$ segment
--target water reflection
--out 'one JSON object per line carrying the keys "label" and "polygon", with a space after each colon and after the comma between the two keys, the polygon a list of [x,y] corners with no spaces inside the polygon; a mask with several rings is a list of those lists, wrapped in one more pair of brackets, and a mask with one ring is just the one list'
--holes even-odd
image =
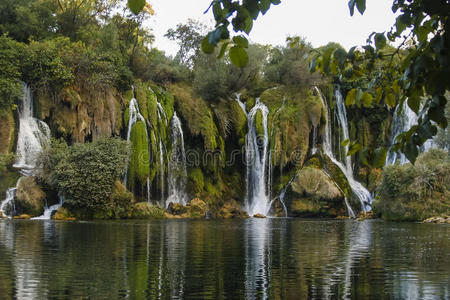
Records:
{"label": "water reflection", "polygon": [[85,222],[75,223],[43,221],[0,220],[0,299],[67,299],[80,298],[103,299],[244,299],[350,299],[363,298],[392,299],[417,298],[424,299],[449,298],[450,227],[422,224],[399,224],[374,221],[330,221],[283,219],[252,219],[239,221],[169,220],[146,222]]}

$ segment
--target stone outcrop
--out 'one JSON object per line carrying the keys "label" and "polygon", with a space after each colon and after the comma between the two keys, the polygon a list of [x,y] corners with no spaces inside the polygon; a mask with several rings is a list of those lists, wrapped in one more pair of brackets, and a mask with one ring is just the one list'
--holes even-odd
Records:
{"label": "stone outcrop", "polygon": [[321,170],[313,167],[306,167],[299,171],[298,175],[291,185],[290,191],[287,199],[289,212],[291,216],[304,217],[314,217],[318,216],[327,217],[335,217],[341,215],[345,215],[345,204],[343,200],[343,194],[333,181]]}
{"label": "stone outcrop", "polygon": [[32,177],[21,177],[19,180],[16,192],[15,199],[16,211],[33,216],[38,216],[42,214],[44,210],[44,202],[46,195],[42,189],[35,181]]}

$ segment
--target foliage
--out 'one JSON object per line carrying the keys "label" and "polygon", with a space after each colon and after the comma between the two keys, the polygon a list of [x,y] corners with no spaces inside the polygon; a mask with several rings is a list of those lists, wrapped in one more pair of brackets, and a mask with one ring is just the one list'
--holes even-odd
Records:
{"label": "foliage", "polygon": [[185,65],[191,68],[193,67],[196,57],[199,53],[201,41],[203,38],[207,30],[207,26],[193,19],[188,19],[186,24],[178,24],[175,29],[169,29],[165,35],[169,40],[177,41],[180,48],[179,49],[175,60],[179,60],[182,65]]}
{"label": "foliage", "polygon": [[250,54],[248,63],[245,68],[236,68],[230,61],[224,60],[218,60],[211,56],[201,53],[198,55],[194,69],[194,76],[193,85],[194,91],[208,101],[217,103],[220,98],[226,99],[234,93],[239,91],[244,88],[251,89],[257,87],[262,80],[262,74],[263,68],[267,55],[267,51],[266,47],[259,45],[250,45],[248,49]]}
{"label": "foliage", "polygon": [[384,219],[390,220],[411,221],[421,221],[432,216],[447,215],[450,213],[450,160],[447,152],[442,150],[433,149],[428,152],[420,155],[417,160],[414,166],[410,164],[398,165],[392,165],[385,168],[382,175],[382,182],[378,189],[378,194],[373,207],[374,211]]}
{"label": "foliage", "polygon": [[292,47],[288,46],[284,47],[277,47],[270,49],[268,62],[264,68],[264,76],[265,80],[271,83],[276,83],[286,85],[294,85],[300,88],[307,88],[313,85],[318,85],[321,81],[320,75],[315,73],[311,74],[309,71],[308,55],[311,50],[311,46],[302,41],[301,47]]}
{"label": "foliage", "polygon": [[117,210],[117,198],[113,198],[114,186],[115,182],[122,177],[128,158],[128,148],[126,142],[117,139],[109,138],[96,140],[95,142],[83,144],[76,144],[69,147],[62,142],[53,142],[51,147],[44,150],[41,156],[40,161],[41,170],[38,177],[64,197],[66,206],[73,208],[90,209],[100,211],[109,212]]}
{"label": "foliage", "polygon": [[20,81],[21,76],[20,63],[24,47],[21,43],[15,41],[3,34],[0,38],[0,113],[1,113],[8,109],[12,110],[15,98],[21,96],[22,92],[22,84]]}

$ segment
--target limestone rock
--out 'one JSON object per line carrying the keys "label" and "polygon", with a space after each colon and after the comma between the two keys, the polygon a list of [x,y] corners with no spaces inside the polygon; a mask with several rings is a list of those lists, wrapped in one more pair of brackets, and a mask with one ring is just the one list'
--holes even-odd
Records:
{"label": "limestone rock", "polygon": [[253,218],[266,218],[266,216],[262,214],[259,213],[254,215],[253,214]]}
{"label": "limestone rock", "polygon": [[189,212],[190,217],[193,218],[202,218],[206,216],[207,211],[207,207],[206,203],[202,200],[198,198],[194,198],[186,206]]}
{"label": "limestone rock", "polygon": [[22,215],[14,216],[13,219],[30,219],[31,217],[30,215],[26,214],[20,214]]}
{"label": "limestone rock", "polygon": [[169,214],[176,215],[181,215],[186,213],[187,212],[187,208],[180,203],[176,203],[170,202],[168,206],[167,211]]}
{"label": "limestone rock", "polygon": [[431,217],[423,221],[423,223],[427,223],[444,224],[450,224],[450,216],[439,217],[435,216],[437,217]]}
{"label": "limestone rock", "polygon": [[292,182],[291,189],[288,198],[288,205],[291,216],[306,217],[334,217],[346,214],[345,203],[343,200],[344,196],[341,191],[337,186],[322,170],[312,167],[304,167],[299,173],[296,179]]}
{"label": "limestone rock", "polygon": [[45,194],[40,186],[36,184],[35,180],[31,177],[21,177],[19,180],[16,192],[16,196],[15,200],[16,210],[23,213],[28,214],[32,216],[38,216],[42,214],[44,210],[44,199],[46,198],[46,194]]}
{"label": "limestone rock", "polygon": [[66,208],[62,207],[59,207],[58,209],[52,217],[53,220],[73,221],[77,220],[76,219],[75,217],[71,216],[69,212]]}
{"label": "limestone rock", "polygon": [[235,200],[231,200],[231,201],[226,202],[219,211],[218,213],[218,217],[221,218],[227,219],[238,218],[247,218],[249,217],[248,213],[245,212],[241,210],[239,205],[238,204]]}

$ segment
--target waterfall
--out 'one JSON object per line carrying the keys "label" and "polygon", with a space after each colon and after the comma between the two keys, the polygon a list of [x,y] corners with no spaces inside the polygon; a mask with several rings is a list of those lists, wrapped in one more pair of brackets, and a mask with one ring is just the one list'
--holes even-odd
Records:
{"label": "waterfall", "polygon": [[[327,122],[324,136],[323,137],[323,151],[344,174],[348,181],[352,190],[353,194],[357,197],[361,204],[361,209],[364,211],[368,211],[371,209],[372,197],[369,191],[360,183],[354,179],[351,161],[351,157],[346,155],[348,150],[348,146],[345,147],[345,158],[344,163],[342,163],[336,159],[332,149],[331,139],[331,126],[329,109],[318,88],[316,86],[316,90],[327,110]],[[342,131],[344,140],[349,139],[348,127],[345,104],[339,89],[337,89],[335,94],[336,100],[339,127]],[[344,199],[350,216],[352,216],[353,211],[348,203],[348,199]]]}
{"label": "waterfall", "polygon": [[30,87],[26,84],[23,85],[23,96],[21,105],[19,105],[19,129],[16,153],[17,158],[14,167],[21,170],[19,171],[24,175],[29,176],[33,175],[36,164],[37,157],[43,147],[49,143],[50,135],[50,129],[46,123],[33,117],[33,101]]}
{"label": "waterfall", "polygon": [[164,150],[162,138],[161,133],[161,126],[167,126],[168,124],[167,116],[164,109],[158,100],[157,102],[156,100],[157,105],[157,109],[158,121],[161,122],[164,120],[164,124],[160,125],[159,136],[159,172],[160,180],[161,202],[161,206],[165,206],[164,200],[165,198],[165,186],[164,155]]}
{"label": "waterfall", "polygon": [[13,188],[9,188],[6,192],[6,196],[5,200],[1,202],[0,207],[0,209],[1,215],[5,216],[9,216],[9,217],[15,214],[15,205],[14,201],[15,195],[17,188],[15,187]]}
{"label": "waterfall", "polygon": [[[394,113],[394,117],[392,126],[391,139],[391,145],[396,144],[396,139],[401,133],[406,131],[413,126],[417,124],[418,118],[414,111],[411,110],[407,104],[405,100],[402,106],[398,105],[397,106]],[[386,165],[394,164],[397,160],[401,164],[407,163],[409,161],[404,154],[389,149],[386,161]]]}
{"label": "waterfall", "polygon": [[[22,101],[18,108],[19,118],[19,128],[16,152],[17,157],[14,165],[13,166],[18,169],[22,175],[29,176],[33,176],[36,166],[37,158],[43,147],[49,144],[50,136],[50,129],[46,123],[33,117],[34,108],[32,95],[30,87],[24,83],[23,88],[23,94]],[[15,193],[17,188],[15,187],[7,190],[5,200],[0,203],[0,211],[3,215],[12,216],[15,212],[14,201]]]}
{"label": "waterfall", "polygon": [[59,207],[61,207],[64,201],[63,197],[61,196],[59,196],[59,203],[57,204],[55,204],[49,207],[45,207],[43,215],[31,219],[35,220],[50,220],[53,214],[57,211]]}
{"label": "waterfall", "polygon": [[172,150],[172,154],[168,164],[168,198],[165,203],[167,207],[170,202],[177,203],[186,204],[186,195],[185,190],[187,174],[186,165],[186,158],[184,144],[184,138],[180,120],[175,112],[172,119],[171,124]]}
{"label": "waterfall", "polygon": [[[266,175],[268,166],[271,162],[269,160],[269,143],[267,122],[268,112],[269,114],[268,108],[257,98],[255,105],[248,114],[247,120],[248,124],[248,132],[246,136],[246,153],[247,175],[246,179],[247,187],[247,194],[245,200],[246,211],[251,215],[259,214],[268,215],[270,208],[270,198],[267,194],[266,190]],[[255,120],[258,110],[262,115],[262,121],[264,136],[257,136]]]}

